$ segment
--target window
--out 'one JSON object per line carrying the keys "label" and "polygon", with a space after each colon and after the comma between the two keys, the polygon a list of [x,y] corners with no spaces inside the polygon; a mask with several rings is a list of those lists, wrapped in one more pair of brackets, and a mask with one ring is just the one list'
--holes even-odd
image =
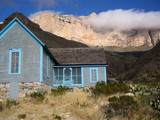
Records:
{"label": "window", "polygon": [[9,51],[9,74],[16,74],[14,75],[19,74],[20,74],[21,68],[21,49],[13,49]]}
{"label": "window", "polygon": [[62,86],[63,82],[63,68],[54,68],[54,82],[53,80],[54,84],[61,84]]}
{"label": "window", "polygon": [[[66,79],[68,79],[72,80],[71,86],[72,85],[81,85],[82,83],[81,70],[80,66],[79,68],[54,68],[54,72],[53,83],[55,85],[65,85],[66,83],[65,84]],[[69,76],[72,75],[71,77]],[[66,70],[68,71],[65,71]]]}
{"label": "window", "polygon": [[50,78],[50,58],[51,57],[47,56],[47,78]]}
{"label": "window", "polygon": [[81,68],[72,68],[72,84],[81,84],[82,83],[81,76]]}
{"label": "window", "polygon": [[98,69],[96,68],[90,68],[90,82],[97,82],[98,80]]}

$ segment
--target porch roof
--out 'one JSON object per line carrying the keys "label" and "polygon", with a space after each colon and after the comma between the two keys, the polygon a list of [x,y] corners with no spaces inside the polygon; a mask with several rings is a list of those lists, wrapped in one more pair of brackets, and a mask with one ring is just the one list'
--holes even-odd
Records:
{"label": "porch roof", "polygon": [[103,48],[91,47],[89,48],[51,48],[49,49],[52,54],[58,62],[60,66],[61,65],[106,65],[106,61],[104,49]]}

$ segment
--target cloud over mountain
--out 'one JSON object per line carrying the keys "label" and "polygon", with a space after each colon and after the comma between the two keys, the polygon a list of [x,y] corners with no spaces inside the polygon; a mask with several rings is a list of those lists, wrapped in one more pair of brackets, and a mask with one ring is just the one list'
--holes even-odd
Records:
{"label": "cloud over mountain", "polygon": [[140,29],[143,28],[149,29],[160,28],[160,11],[152,12],[146,12],[132,9],[126,10],[121,9],[117,9],[115,10],[111,10],[104,12],[102,12],[95,16],[89,17],[89,18],[85,20],[85,24],[90,25],[95,31],[104,32],[107,30],[111,30],[122,31],[130,30],[140,28]]}

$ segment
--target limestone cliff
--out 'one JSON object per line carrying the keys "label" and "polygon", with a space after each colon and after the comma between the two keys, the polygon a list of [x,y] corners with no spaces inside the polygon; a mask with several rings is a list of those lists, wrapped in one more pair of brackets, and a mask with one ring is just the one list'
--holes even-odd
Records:
{"label": "limestone cliff", "polygon": [[34,22],[40,25],[40,27],[44,30],[52,33],[65,38],[69,40],[72,40],[84,43],[91,46],[119,46],[123,47],[132,46],[143,46],[141,45],[148,46],[154,46],[160,38],[160,30],[150,30],[146,29],[127,31],[123,32],[107,31],[104,33],[96,32],[89,26],[84,24],[84,20],[89,17],[91,16],[95,16],[97,14],[93,13],[88,16],[82,16],[76,17],[72,15],[59,15],[48,12],[44,12],[30,19]]}

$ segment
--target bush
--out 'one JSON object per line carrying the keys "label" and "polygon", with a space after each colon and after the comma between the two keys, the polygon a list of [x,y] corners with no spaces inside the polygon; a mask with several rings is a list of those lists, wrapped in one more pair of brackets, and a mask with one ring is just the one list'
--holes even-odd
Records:
{"label": "bush", "polygon": [[34,92],[32,93],[31,93],[30,97],[37,101],[43,101],[45,97],[46,92]]}
{"label": "bush", "polygon": [[132,84],[128,87],[130,87],[130,92],[134,93],[137,97],[140,96],[138,97],[143,96],[151,96],[158,95],[160,91],[160,87],[159,86],[155,86],[155,84],[153,88],[151,85],[151,84],[146,85]]}
{"label": "bush", "polygon": [[13,100],[10,100],[8,98],[5,104],[5,108],[11,108],[12,106],[16,106],[18,104],[17,101]]}
{"label": "bush", "polygon": [[0,102],[0,112],[4,110],[4,106],[2,102]]}
{"label": "bush", "polygon": [[56,120],[65,120],[65,118],[61,116],[54,114],[53,115],[53,119]]}
{"label": "bush", "polygon": [[139,109],[139,105],[138,105],[137,101],[134,100],[133,97],[129,96],[120,96],[119,98],[114,96],[114,97],[109,98],[109,108],[110,109],[106,110],[106,117],[111,116],[109,117],[114,116],[120,115],[124,116],[128,116],[129,113],[136,111]]}
{"label": "bush", "polygon": [[115,96],[110,98],[107,100],[111,103],[119,102],[118,101],[118,97]]}
{"label": "bush", "polygon": [[19,103],[17,102],[18,101],[12,100],[7,99],[6,101],[2,102],[0,102],[0,111],[1,113],[4,109],[8,108],[6,109],[9,109],[13,106],[15,106]]}
{"label": "bush", "polygon": [[159,111],[160,113],[160,96],[157,97],[159,98],[153,99],[150,103],[150,104],[154,109]]}
{"label": "bush", "polygon": [[97,82],[95,86],[96,87],[91,87],[90,90],[92,95],[94,96],[101,95],[101,94],[108,95],[113,94],[119,92],[125,92],[125,93],[129,91],[129,89],[127,85],[122,83],[109,83],[107,84],[103,81],[99,82]]}
{"label": "bush", "polygon": [[58,86],[58,88],[54,89],[51,90],[51,94],[55,96],[60,96],[64,94],[66,94],[64,93],[70,90],[69,87],[63,86],[65,87],[61,86]]}
{"label": "bush", "polygon": [[18,116],[18,119],[22,119],[26,118],[26,114],[18,114],[17,118]]}

